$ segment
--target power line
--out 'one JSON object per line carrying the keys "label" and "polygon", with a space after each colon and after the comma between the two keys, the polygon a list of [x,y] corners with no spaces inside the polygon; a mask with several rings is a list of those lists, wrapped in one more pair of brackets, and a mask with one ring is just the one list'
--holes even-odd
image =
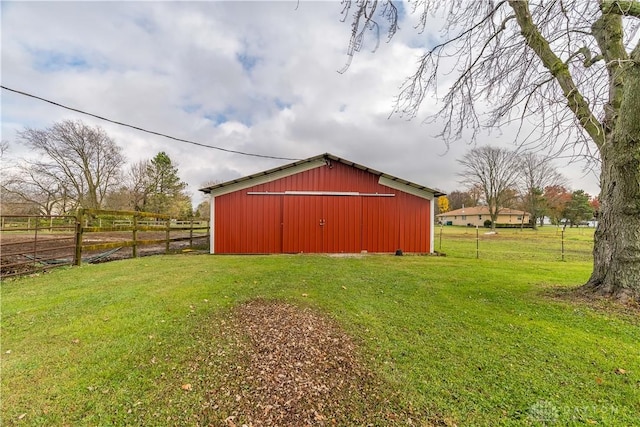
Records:
{"label": "power line", "polygon": [[158,136],[181,142],[234,154],[263,158],[282,160],[298,161],[302,159],[273,156],[251,153],[233,150],[215,146],[208,145],[201,143],[180,138],[175,137],[165,134],[117,121],[78,109],[71,107],[28,93],[0,85],[2,89],[45,102],[61,108],[65,109],[96,118],[108,122]]}

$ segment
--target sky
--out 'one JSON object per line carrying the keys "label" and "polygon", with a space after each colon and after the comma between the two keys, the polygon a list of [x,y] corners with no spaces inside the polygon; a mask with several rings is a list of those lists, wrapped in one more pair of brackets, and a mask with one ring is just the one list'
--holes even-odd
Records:
{"label": "sky", "polygon": [[[370,38],[345,73],[339,73],[347,61],[347,49],[351,30],[349,19],[341,23],[343,6],[337,1],[299,1],[103,2],[1,2],[1,85],[111,119],[197,143],[268,156],[303,159],[327,152],[380,171],[444,192],[462,190],[459,160],[474,144],[464,138],[448,147],[438,136],[443,124],[423,121],[440,106],[435,95],[426,98],[416,119],[391,115],[400,84],[414,72],[418,56],[438,37],[439,20],[435,18],[421,35],[414,28],[416,17],[400,7],[400,31],[388,44],[384,35],[376,51]],[[1,90],[2,140],[10,143],[5,162],[12,163],[31,156],[16,135],[26,127],[46,129],[55,122],[70,119],[101,126],[117,143],[130,164],[152,158],[162,150],[175,162],[195,205],[205,199],[198,190],[208,183],[227,181],[292,162],[240,155],[183,143],[109,123],[11,92]],[[573,190],[582,189],[593,196],[599,194],[598,179],[580,163],[568,164],[566,158],[555,162]],[[514,149],[514,130],[505,129],[480,135],[477,142]]]}

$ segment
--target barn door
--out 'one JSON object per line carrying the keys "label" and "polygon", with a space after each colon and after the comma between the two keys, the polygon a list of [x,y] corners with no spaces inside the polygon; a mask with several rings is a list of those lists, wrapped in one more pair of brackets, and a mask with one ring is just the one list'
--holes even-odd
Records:
{"label": "barn door", "polygon": [[283,237],[283,253],[318,253],[323,252],[322,247],[322,233],[323,229],[322,218],[322,198],[317,196],[296,195],[294,196],[285,196],[283,204],[283,225],[282,229]]}
{"label": "barn door", "polygon": [[393,252],[397,249],[403,248],[400,244],[399,213],[396,206],[396,201],[394,197],[364,197],[362,200],[362,249],[372,253],[381,252]]}
{"label": "barn door", "polygon": [[356,196],[299,195],[284,196],[283,211],[283,224],[282,231],[283,253],[350,253],[361,252],[361,198]]}
{"label": "barn door", "polygon": [[362,216],[361,197],[357,196],[323,196],[323,218],[325,221],[323,228],[323,252],[328,253],[359,253],[361,250],[362,233],[361,220]]}

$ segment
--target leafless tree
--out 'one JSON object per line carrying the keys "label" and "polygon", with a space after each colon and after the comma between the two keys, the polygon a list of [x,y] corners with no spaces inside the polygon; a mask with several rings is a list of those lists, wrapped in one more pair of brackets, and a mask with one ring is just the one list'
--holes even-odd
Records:
{"label": "leafless tree", "polygon": [[9,149],[9,142],[5,140],[2,140],[0,143],[0,161],[3,160],[6,153]]}
{"label": "leafless tree", "polygon": [[5,214],[28,215],[38,214],[49,215],[65,212],[66,206],[70,201],[66,195],[65,189],[48,175],[47,171],[27,161],[7,162],[5,158],[10,145],[6,140],[0,144],[0,158],[2,162],[0,186],[1,194],[2,210]]}
{"label": "leafless tree", "polygon": [[[412,10],[420,17],[420,29],[424,31],[431,16],[442,12],[446,23],[440,36],[419,59],[417,68],[400,89],[395,112],[414,117],[427,94],[437,91],[442,75],[456,76],[442,100],[442,107],[435,117],[444,119],[445,124],[441,135],[447,144],[460,137],[469,128],[475,138],[484,128],[520,123],[519,142],[524,145],[552,153],[567,152],[591,157],[601,163],[599,221],[595,236],[593,273],[584,288],[621,299],[640,299],[640,121],[640,47],[637,30],[640,24],[640,2],[632,0],[561,0],[539,1],[509,0],[487,1],[443,0],[416,0]],[[392,1],[364,0],[345,1],[344,17],[352,16],[352,34],[349,46],[349,60],[361,49],[367,30],[379,28],[379,21],[384,21],[390,38],[397,32],[398,13]]]}
{"label": "leafless tree", "polygon": [[449,201],[449,206],[450,210],[455,210],[459,209],[463,207],[469,207],[478,205],[476,204],[467,191],[455,190],[448,193],[447,197]]}
{"label": "leafless tree", "polygon": [[24,178],[33,180],[32,185],[42,185],[35,181],[45,176],[47,188],[57,188],[78,205],[85,208],[101,208],[107,194],[117,183],[120,176],[121,168],[125,161],[120,149],[101,127],[91,127],[80,121],[62,121],[45,130],[28,128],[18,133],[21,140],[30,148],[41,155],[39,159],[29,161],[29,169],[35,173]]}
{"label": "leafless tree", "polygon": [[147,171],[150,166],[150,160],[142,160],[130,166],[127,175],[128,186],[130,194],[133,209],[137,211],[143,210],[149,196],[149,179]]}
{"label": "leafless tree", "polygon": [[3,198],[8,197],[14,206],[21,206],[21,208],[15,209],[15,213],[51,215],[65,213],[75,206],[68,196],[65,188],[58,180],[52,177],[45,171],[40,170],[37,165],[27,164],[17,166],[14,172],[3,181],[2,186]]}
{"label": "leafless tree", "polygon": [[470,150],[458,161],[464,168],[460,175],[469,188],[481,189],[483,198],[489,210],[492,231],[495,227],[499,211],[511,203],[516,185],[519,171],[518,166],[518,158],[516,152],[505,149],[489,146],[482,146]]}

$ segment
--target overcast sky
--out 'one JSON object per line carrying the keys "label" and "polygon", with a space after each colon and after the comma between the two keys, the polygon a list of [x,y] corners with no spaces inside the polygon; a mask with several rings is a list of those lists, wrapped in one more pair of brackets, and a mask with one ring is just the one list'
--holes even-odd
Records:
{"label": "overcast sky", "polygon": [[[400,31],[390,44],[383,41],[376,52],[363,48],[345,74],[338,73],[347,60],[346,51],[350,34],[349,22],[340,22],[342,7],[339,1],[180,2],[2,2],[2,85],[105,117],[180,138],[234,150],[272,156],[302,159],[326,152],[423,185],[448,192],[464,188],[459,182],[460,166],[455,161],[473,146],[466,140],[456,142],[448,149],[437,136],[442,123],[424,124],[422,119],[437,108],[436,98],[426,99],[419,117],[410,121],[390,114],[398,87],[414,70],[417,57],[437,35],[437,21],[420,35],[413,28],[415,19],[401,8]],[[2,89],[2,140],[10,143],[8,162],[30,155],[16,138],[16,132],[27,127],[44,128],[59,120],[76,119],[102,127],[116,140],[130,163],[153,157],[164,150],[178,166],[181,178],[188,183],[195,207],[202,199],[198,191],[206,182],[230,180],[290,162],[237,155],[182,143],[104,122]],[[567,165],[565,159],[555,164],[568,179],[570,187],[596,195],[599,191],[596,177],[579,164]],[[513,133],[507,130],[481,136],[478,142],[514,148]]]}

